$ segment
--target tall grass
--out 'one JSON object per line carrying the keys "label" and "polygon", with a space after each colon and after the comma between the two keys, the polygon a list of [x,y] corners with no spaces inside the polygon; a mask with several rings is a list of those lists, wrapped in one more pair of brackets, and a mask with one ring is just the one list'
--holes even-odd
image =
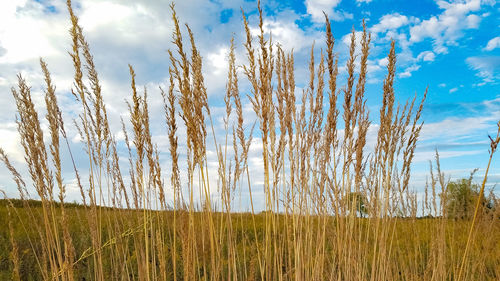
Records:
{"label": "tall grass", "polygon": [[[129,165],[125,168],[119,158],[118,143],[111,131],[98,73],[78,18],[68,0],[72,45],[70,54],[74,67],[73,95],[81,105],[81,112],[74,121],[88,157],[88,179],[81,177],[72,155],[54,85],[46,62],[39,60],[46,83],[45,97],[50,137],[46,144],[28,84],[19,74],[18,85],[12,91],[18,110],[18,128],[30,178],[42,205],[32,205],[25,181],[9,161],[5,152],[0,150],[1,159],[12,173],[23,207],[7,204],[11,279],[16,280],[34,279],[53,280],[205,280],[496,280],[500,277],[499,213],[485,215],[478,203],[472,222],[448,219],[445,213],[446,180],[440,169],[438,154],[423,199],[409,189],[412,162],[422,125],[421,115],[427,90],[419,101],[416,97],[401,105],[397,103],[394,88],[396,68],[395,41],[391,43],[383,89],[375,148],[367,147],[367,136],[372,120],[366,104],[365,89],[371,37],[363,23],[358,64],[356,52],[356,32],[352,29],[345,85],[338,86],[339,64],[330,22],[326,13],[326,49],[319,54],[312,44],[309,65],[309,81],[301,93],[296,93],[294,54],[273,41],[264,31],[263,14],[259,4],[259,35],[252,36],[246,14],[242,11],[246,40],[243,44],[246,57],[242,74],[237,70],[235,41],[231,40],[226,88],[224,126],[226,134],[221,138],[215,134],[202,68],[203,60],[189,25],[182,27],[172,4],[174,49],[168,51],[170,59],[168,89],[160,89],[163,99],[170,154],[170,179],[164,179],[158,150],[150,131],[148,91],[137,88],[134,67],[129,65],[132,97],[128,102],[130,120],[122,122]],[[265,212],[258,214],[254,207],[254,176],[250,172],[248,157],[255,129],[261,139],[264,185]],[[70,209],[65,202],[66,190],[62,177],[63,164],[73,167],[83,206]],[[248,192],[251,213],[234,213],[237,195]],[[246,102],[250,103],[257,117],[256,123],[251,124],[244,118],[243,108]],[[207,155],[209,149],[217,152],[218,170],[209,169]],[[240,93],[239,84],[242,78],[247,79],[251,88],[248,98]],[[186,180],[181,182],[180,155],[186,155]],[[61,149],[69,150],[72,163],[61,163]],[[27,271],[26,251],[32,253],[35,267]],[[491,143],[491,158],[499,141],[499,135]],[[179,152],[179,141],[185,141],[187,150]],[[213,193],[221,197],[219,208],[213,200]],[[210,186],[210,177],[218,178],[217,186]],[[186,138],[179,140],[179,130],[184,128]],[[432,216],[426,219],[417,218],[417,214]],[[481,190],[482,195],[486,181],[486,175]]]}

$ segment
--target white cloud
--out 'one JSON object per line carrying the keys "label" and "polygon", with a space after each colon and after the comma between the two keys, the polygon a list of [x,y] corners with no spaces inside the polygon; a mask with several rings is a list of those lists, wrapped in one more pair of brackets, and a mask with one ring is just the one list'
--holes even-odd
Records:
{"label": "white cloud", "polygon": [[211,89],[221,89],[225,87],[226,80],[228,68],[228,61],[229,47],[225,46],[219,47],[219,49],[209,53],[206,55],[205,70],[205,85]]}
{"label": "white cloud", "polygon": [[484,50],[489,51],[491,51],[497,48],[500,48],[500,36],[497,36],[488,41],[488,42]]}
{"label": "white cloud", "polygon": [[446,86],[446,84],[445,83],[441,83],[437,86],[441,88],[447,87]]}
{"label": "white cloud", "polygon": [[15,161],[20,163],[24,162],[24,153],[22,148],[20,144],[20,140],[17,131],[17,124],[13,122],[9,122],[11,123],[0,124],[0,135],[2,136],[0,139],[0,146],[8,155],[11,161]]}
{"label": "white cloud", "polygon": [[472,29],[477,29],[479,26],[479,22],[480,24],[481,19],[480,17],[474,14],[467,16],[466,21],[467,24],[467,28]]}
{"label": "white cloud", "polygon": [[134,9],[130,6],[120,4],[109,1],[96,2],[90,1],[83,1],[82,4],[83,12],[80,17],[80,21],[81,25],[85,27],[86,31],[90,32],[96,29],[97,27],[107,25],[117,25],[124,24],[126,20],[134,15]]}
{"label": "white cloud", "polygon": [[[356,53],[361,50],[360,49],[361,41],[363,33],[362,31],[355,31],[355,37]],[[351,39],[352,33],[347,33],[349,34],[345,34],[341,39],[342,42],[348,47],[350,47],[351,43]]]}
{"label": "white cloud", "polygon": [[369,3],[373,1],[374,0],[356,0],[357,3]]}
{"label": "white cloud", "polygon": [[453,117],[455,118],[449,118],[439,122],[425,124],[422,129],[420,140],[435,140],[436,142],[442,139],[454,140],[466,136],[471,136],[483,133],[491,127],[492,123],[497,122],[500,117],[498,113],[483,116],[462,118]]}
{"label": "white cloud", "polygon": [[344,11],[337,11],[339,12],[334,12],[332,15],[332,19],[336,21],[342,21],[346,19],[353,19],[354,15],[351,13]]}
{"label": "white cloud", "polygon": [[485,56],[483,57],[470,57],[466,59],[466,61],[470,68],[471,68],[477,72],[476,75],[482,79],[484,83],[489,83],[494,82],[499,79],[500,57],[496,56]]}
{"label": "white cloud", "polygon": [[388,64],[388,58],[386,57],[383,58],[378,60],[378,64],[381,66],[386,67]]}
{"label": "white cloud", "polygon": [[[413,163],[418,167],[415,171],[420,170],[422,174],[414,173],[412,181],[416,184],[418,181],[414,176],[424,179],[428,173],[423,162],[433,161],[435,156],[435,149],[439,150],[440,159],[452,158],[456,158],[456,160],[441,162],[442,171],[453,177],[462,174],[466,176],[469,171],[475,167],[484,167],[484,162],[477,162],[472,155],[483,155],[484,157],[479,159],[487,159],[487,154],[489,146],[489,141],[486,135],[496,132],[497,128],[496,124],[500,118],[499,97],[478,103],[460,104],[461,114],[455,117],[447,118],[441,121],[433,122],[427,122],[423,125]],[[439,117],[439,113],[433,113],[432,109],[423,115],[434,114]],[[471,117],[460,117],[462,114],[467,115],[472,113],[475,115]]]}
{"label": "white cloud", "polygon": [[412,73],[412,72],[416,71],[420,69],[420,65],[417,65],[415,64],[408,67],[403,71],[405,72],[400,73],[399,76],[401,78],[406,78],[411,77]]}
{"label": "white cloud", "polygon": [[[302,50],[305,48],[310,48],[313,41],[323,42],[322,36],[324,35],[317,32],[311,32],[305,31],[301,28],[295,23],[293,18],[289,19],[279,20],[264,20],[264,32],[272,34],[273,42],[279,42],[282,46],[285,51],[290,51],[293,49],[295,53]],[[256,27],[251,29],[252,34],[256,36],[260,34],[260,30]]]}
{"label": "white cloud", "polygon": [[[484,153],[484,150],[453,150],[451,151],[439,151],[439,157],[442,161],[442,159],[458,157],[465,156],[475,155],[479,154]],[[423,162],[434,161],[436,156],[435,152],[436,151],[433,150],[429,151],[416,151],[413,159],[413,163]]]}
{"label": "white cloud", "polygon": [[375,33],[384,32],[391,30],[397,29],[409,23],[409,19],[405,16],[398,13],[395,13],[391,14],[385,15],[380,19],[379,23],[375,24],[370,30]]}
{"label": "white cloud", "polygon": [[[378,61],[369,60],[368,58],[367,63],[367,70],[370,76],[370,73],[373,73],[382,69],[381,65],[378,64]],[[356,67],[359,67],[359,63],[358,64],[357,62]]]}
{"label": "white cloud", "polygon": [[430,38],[434,39],[434,51],[437,53],[447,53],[447,46],[454,45],[456,44],[456,40],[461,37],[464,29],[473,29],[478,28],[481,18],[478,16],[470,13],[479,11],[481,7],[481,0],[469,0],[465,1],[455,2],[437,1],[438,7],[444,10],[439,16],[433,16],[426,20],[424,20],[410,28],[410,41],[413,43],[420,42],[426,38]]}
{"label": "white cloud", "polygon": [[342,0],[306,0],[307,13],[311,15],[313,21],[317,23],[323,23],[325,19],[323,13],[324,11],[328,15],[330,19],[337,21],[342,21],[345,19],[353,19],[353,14],[343,11],[336,11],[335,9]]}
{"label": "white cloud", "polygon": [[207,56],[208,61],[216,74],[226,73],[227,71],[227,57],[229,53],[227,47],[223,47],[218,50],[218,51],[211,53],[210,52]]}
{"label": "white cloud", "polygon": [[456,87],[449,90],[449,92],[450,94],[455,92],[459,89]]}
{"label": "white cloud", "polygon": [[67,32],[66,26],[61,25],[63,18],[56,15],[49,15],[44,12],[44,8],[41,4],[36,2],[14,1],[3,1],[0,11],[0,63],[17,63],[35,59],[41,56],[45,57],[57,54],[57,48],[60,43],[64,43]]}
{"label": "white cloud", "polygon": [[424,20],[421,24],[414,26],[410,29],[410,33],[411,35],[410,40],[414,42],[418,42],[422,41],[425,37],[432,37],[436,36],[440,33],[443,28],[440,24],[437,18],[438,17],[432,16],[429,20]]}
{"label": "white cloud", "polygon": [[417,60],[430,61],[434,61],[435,57],[435,54],[433,52],[429,51],[423,51],[425,52],[421,52],[417,57]]}

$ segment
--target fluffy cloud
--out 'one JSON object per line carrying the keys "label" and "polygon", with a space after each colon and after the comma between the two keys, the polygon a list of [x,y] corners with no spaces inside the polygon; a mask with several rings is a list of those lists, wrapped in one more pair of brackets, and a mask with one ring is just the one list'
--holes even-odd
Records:
{"label": "fluffy cloud", "polygon": [[[123,24],[124,21],[129,21],[132,17],[136,16],[134,11],[136,7],[128,5],[124,5],[119,3],[114,3],[110,1],[97,2],[89,1],[83,1],[82,4],[82,8],[84,12],[80,17],[80,22],[82,26],[85,26],[86,30],[90,32],[94,31],[96,28],[106,26],[118,25]],[[138,10],[138,14],[145,11],[143,10]]]}
{"label": "fluffy cloud", "polygon": [[0,64],[4,63],[13,64],[23,62],[43,56],[51,56],[57,54],[58,47],[65,43],[64,37],[67,33],[67,29],[61,23],[65,18],[52,13],[45,12],[44,6],[38,2],[30,1],[5,1],[0,10]]}
{"label": "fluffy cloud", "polygon": [[420,69],[420,65],[414,64],[405,69],[404,72],[400,73],[399,76],[401,78],[406,78],[411,77],[412,73],[412,72],[416,71]]}
{"label": "fluffy cloud", "polygon": [[21,148],[19,137],[17,133],[17,124],[13,122],[6,123],[0,124],[0,135],[2,136],[0,139],[0,147],[6,151],[11,159],[15,161],[21,162],[24,160],[23,151],[22,146]]}
{"label": "fluffy cloud", "polygon": [[421,52],[417,57],[417,60],[421,60],[430,62],[435,60],[435,54],[433,52],[429,51],[423,51],[425,52]]}
{"label": "fluffy cloud", "polygon": [[[433,62],[437,55],[447,53],[450,46],[456,46],[458,41],[464,34],[464,30],[471,29],[477,29],[481,21],[482,17],[488,17],[487,13],[480,13],[482,4],[486,5],[491,3],[479,0],[466,0],[462,1],[437,1],[436,3],[442,12],[436,15],[432,15],[427,19],[422,19],[411,17],[398,13],[387,14],[381,17],[378,22],[371,27],[370,31],[374,33],[374,38],[375,42],[386,42],[391,39],[395,39],[401,49],[398,52],[398,63],[405,71],[399,75],[401,78],[410,77],[413,72],[419,69],[422,62]],[[432,42],[432,50],[425,51],[421,51],[414,57],[413,52],[416,44],[424,41],[428,41]],[[495,48],[496,40],[493,40],[485,49]]]}
{"label": "fluffy cloud", "polygon": [[386,67],[388,64],[388,58],[384,57],[384,58],[378,60],[378,65],[384,67]]}
{"label": "fluffy cloud", "polygon": [[[289,51],[294,50],[294,52],[299,52],[305,48],[309,49],[313,41],[323,42],[322,34],[316,31],[305,31],[297,25],[294,21],[299,16],[294,16],[294,17],[277,20],[264,20],[264,32],[272,34],[273,41],[281,44],[285,51]],[[256,36],[260,34],[260,29],[256,26],[251,29],[252,35]]]}
{"label": "fluffy cloud", "polygon": [[[361,40],[362,38],[363,32],[361,31],[356,31],[355,33],[355,37],[356,53],[359,53],[360,51]],[[348,47],[350,47],[351,43],[351,39],[352,33],[347,33],[349,34],[345,34],[341,39],[342,42]]]}
{"label": "fluffy cloud", "polygon": [[466,23],[467,28],[472,29],[477,29],[479,26],[481,19],[480,17],[474,14],[470,15],[469,14],[466,18]]}
{"label": "fluffy cloud", "polygon": [[491,51],[497,48],[500,48],[500,36],[497,36],[488,41],[488,42],[484,50],[489,51]]}
{"label": "fluffy cloud", "polygon": [[330,19],[337,21],[341,21],[345,19],[352,19],[353,15],[347,12],[343,11],[336,11],[334,10],[342,0],[306,0],[307,13],[311,15],[313,21],[317,23],[324,23],[324,17],[323,12],[327,13]]}
{"label": "fluffy cloud", "polygon": [[385,32],[389,30],[392,30],[397,29],[409,23],[409,19],[405,16],[398,13],[397,13],[385,15],[380,19],[379,23],[376,24],[369,30],[375,33]]}
{"label": "fluffy cloud", "polygon": [[481,17],[471,13],[479,11],[481,7],[481,0],[468,0],[466,1],[455,2],[437,1],[438,7],[444,10],[439,16],[433,16],[426,20],[424,20],[410,28],[410,41],[413,43],[420,42],[426,38],[430,38],[434,39],[434,51],[437,53],[447,53],[447,46],[454,45],[456,44],[456,40],[462,36],[462,31],[465,29],[471,29],[478,28]]}

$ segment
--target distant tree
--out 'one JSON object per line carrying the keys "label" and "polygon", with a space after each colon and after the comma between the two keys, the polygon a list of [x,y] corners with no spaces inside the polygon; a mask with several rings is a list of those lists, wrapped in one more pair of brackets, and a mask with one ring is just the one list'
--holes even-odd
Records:
{"label": "distant tree", "polygon": [[[448,218],[463,219],[469,219],[473,217],[477,200],[478,200],[480,189],[480,185],[472,182],[472,173],[470,178],[466,179],[461,179],[448,183],[446,193],[442,200],[445,200],[445,210]],[[483,194],[480,199],[481,200],[480,205],[483,211],[490,212],[495,209],[496,201],[492,195],[492,191],[487,199]]]}
{"label": "distant tree", "polygon": [[500,198],[497,198],[494,192],[493,187],[490,191],[489,195],[486,199],[486,209],[490,215],[500,219]]}
{"label": "distant tree", "polygon": [[367,200],[366,195],[360,192],[350,192],[347,198],[349,203],[348,207],[349,206],[353,206],[353,207],[360,216],[363,217],[368,214],[367,204]]}

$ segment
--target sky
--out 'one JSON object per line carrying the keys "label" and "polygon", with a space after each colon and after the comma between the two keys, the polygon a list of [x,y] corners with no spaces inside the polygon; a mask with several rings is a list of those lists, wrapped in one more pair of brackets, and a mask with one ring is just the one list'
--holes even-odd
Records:
{"label": "sky", "polygon": [[[421,193],[429,173],[429,161],[434,160],[435,150],[439,151],[442,169],[450,179],[466,177],[477,167],[476,180],[481,179],[488,161],[489,135],[495,136],[500,115],[500,6],[495,0],[419,1],[387,0],[324,0],[286,1],[262,0],[265,30],[288,51],[294,50],[298,93],[307,81],[307,68],[310,49],[314,41],[316,54],[325,49],[323,10],[330,17],[340,64],[340,86],[345,85],[345,66],[351,28],[360,32],[363,18],[372,37],[368,68],[368,80],[365,94],[372,122],[368,143],[375,141],[379,107],[382,95],[382,82],[386,73],[387,56],[391,39],[396,40],[397,70],[395,85],[397,102],[403,104],[415,95],[420,99],[428,86],[422,118],[424,122],[412,169],[411,188]],[[123,139],[119,117],[128,118],[126,102],[131,96],[128,63],[135,67],[138,84],[147,88],[149,94],[153,140],[157,143],[166,169],[169,162],[166,129],[158,86],[168,85],[169,58],[167,50],[172,49],[171,36],[173,24],[168,1],[147,0],[85,0],[72,3],[95,59],[113,132],[119,141]],[[77,162],[82,168],[86,165],[77,132],[71,125],[80,110],[70,92],[73,74],[72,62],[68,52],[71,47],[69,32],[70,24],[65,0],[10,0],[0,2],[0,144],[20,171],[26,173],[23,151],[17,133],[15,104],[11,92],[17,81],[16,75],[21,73],[32,87],[33,97],[39,111],[44,112],[43,79],[38,60],[44,58],[52,73]],[[256,1],[236,0],[182,0],[174,4],[181,23],[188,23],[192,29],[204,63],[203,68],[210,104],[216,125],[216,134],[222,136],[223,99],[227,74],[227,59],[231,35],[235,37],[237,64],[244,63],[244,36],[241,9],[247,13],[252,34],[257,32],[258,14]],[[78,200],[79,195],[70,166],[63,167],[69,201]],[[0,188],[14,198],[17,191],[7,170],[0,165]],[[251,171],[262,171],[258,136],[252,145],[249,159]],[[500,182],[500,162],[497,155],[492,163],[488,187]],[[244,106],[247,126],[256,118],[250,104],[246,100]],[[215,152],[208,150],[209,166],[216,172]],[[241,82],[242,95],[249,94],[248,84]],[[127,154],[122,148],[121,153],[123,164],[127,164]],[[46,130],[46,122],[42,120],[42,127]],[[69,162],[66,154],[62,161]],[[257,198],[263,194],[256,191]]]}

